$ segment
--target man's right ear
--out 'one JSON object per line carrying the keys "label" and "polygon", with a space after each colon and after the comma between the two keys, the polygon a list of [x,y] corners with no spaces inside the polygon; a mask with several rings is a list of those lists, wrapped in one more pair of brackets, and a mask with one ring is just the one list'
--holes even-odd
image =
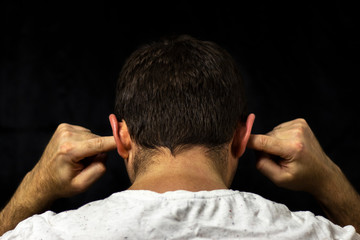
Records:
{"label": "man's right ear", "polygon": [[125,120],[123,120],[119,122],[114,114],[109,114],[109,119],[111,126],[114,138],[117,146],[117,150],[119,154],[123,159],[127,159],[129,156],[129,152],[131,148],[131,140]]}

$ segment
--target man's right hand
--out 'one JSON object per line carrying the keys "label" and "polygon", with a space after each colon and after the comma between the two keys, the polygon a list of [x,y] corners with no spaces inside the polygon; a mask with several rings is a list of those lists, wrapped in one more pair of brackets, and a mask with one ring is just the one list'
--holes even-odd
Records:
{"label": "man's right hand", "polygon": [[341,170],[324,152],[310,128],[304,119],[297,119],[279,125],[270,132],[264,135],[259,134],[251,135],[248,143],[248,147],[258,151],[259,155],[257,163],[257,169],[277,185],[292,190],[298,190],[305,191],[313,195],[319,202],[330,219],[336,223],[343,226],[349,224],[354,226],[360,232],[360,196],[351,185],[344,175]]}
{"label": "man's right hand", "polygon": [[65,197],[69,197],[84,191],[105,173],[105,160],[106,152],[116,149],[115,141],[113,136],[101,137],[92,133],[91,131],[83,127],[67,124],[60,124],[46,148],[40,160],[31,172],[40,186],[39,191],[41,192],[45,191],[46,194],[54,198]]}
{"label": "man's right hand", "polygon": [[78,126],[67,124],[61,124],[55,132],[45,150],[40,160],[32,170],[26,175],[13,196],[5,207],[0,213],[0,236],[7,231],[11,230],[21,221],[37,213],[44,211],[52,202],[58,198],[71,196],[84,191],[105,173],[105,153],[116,148],[116,144],[113,136],[101,137],[92,133],[88,129]]}

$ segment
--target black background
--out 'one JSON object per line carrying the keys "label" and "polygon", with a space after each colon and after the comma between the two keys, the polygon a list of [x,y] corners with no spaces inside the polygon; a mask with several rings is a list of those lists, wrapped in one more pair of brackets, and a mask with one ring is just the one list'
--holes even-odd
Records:
{"label": "black background", "polygon": [[[242,3],[212,2],[196,3],[189,1],[158,3],[127,2],[105,3],[68,4],[63,1],[39,4],[9,1],[1,3],[0,126],[0,179],[1,207],[9,199],[23,177],[37,162],[57,125],[63,122],[84,126],[101,135],[111,135],[111,130],[107,119],[113,108],[114,88],[118,74],[126,58],[140,45],[167,35],[188,34],[200,39],[214,41],[229,51],[241,66],[246,87],[250,111],[257,114],[253,133],[266,133],[279,123],[301,117],[306,119],[328,155],[340,166],[354,186],[359,190],[360,184],[358,151],[360,130],[358,122],[359,52],[359,33],[358,15],[355,6],[340,4],[306,4]],[[292,210],[310,210],[318,214],[324,214],[315,201],[307,194],[279,189],[255,170],[255,154],[249,149],[240,160],[238,172],[232,187],[239,190],[255,192],[269,199],[286,204]],[[52,206],[51,210],[58,211],[75,208],[90,201],[104,198],[117,191],[126,189],[129,185],[122,159],[113,151],[109,154],[107,174],[86,192],[70,199],[60,199]]]}

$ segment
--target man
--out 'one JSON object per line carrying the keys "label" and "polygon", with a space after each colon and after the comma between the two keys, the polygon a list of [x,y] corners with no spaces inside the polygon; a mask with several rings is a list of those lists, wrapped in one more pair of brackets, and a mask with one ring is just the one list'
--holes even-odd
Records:
{"label": "man", "polygon": [[[143,239],[192,239],[196,238],[217,239],[225,238],[266,239],[360,239],[354,228],[360,231],[360,197],[337,166],[326,156],[305,120],[299,119],[281,124],[265,135],[251,135],[252,126],[255,118],[254,114],[246,115],[246,107],[241,78],[235,63],[228,53],[214,43],[200,41],[187,36],[154,43],[142,47],[133,53],[124,65],[118,82],[115,111],[109,118],[114,137],[100,137],[81,127],[63,124],[58,127],[38,164],[26,176],[11,200],[0,214],[1,234],[16,227],[3,235],[2,239]],[[269,201],[255,194],[229,190],[239,160],[247,146],[261,152],[257,165],[258,169],[278,185],[289,189],[307,191],[317,199],[331,220],[339,226],[322,217],[315,217],[311,212],[291,212],[283,205]],[[55,214],[49,211],[39,215],[33,215],[41,212],[57,198],[71,196],[85,190],[105,172],[104,153],[115,148],[124,160],[131,183],[129,190],[114,194],[106,199],[90,203],[76,210]],[[90,164],[84,164],[83,159],[91,157]]]}

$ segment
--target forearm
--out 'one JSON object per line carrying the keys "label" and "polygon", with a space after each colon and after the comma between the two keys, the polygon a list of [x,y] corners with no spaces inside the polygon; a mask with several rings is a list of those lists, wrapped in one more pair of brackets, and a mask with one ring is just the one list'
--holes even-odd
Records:
{"label": "forearm", "polygon": [[360,197],[359,195],[347,179],[340,169],[336,166],[333,177],[330,177],[328,182],[321,189],[313,194],[320,204],[326,214],[330,220],[337,224],[341,226],[352,225],[356,228],[357,232],[360,233]]}
{"label": "forearm", "polygon": [[15,228],[18,223],[27,218],[35,214],[40,213],[43,211],[52,203],[53,199],[52,199],[41,191],[40,192],[41,185],[39,181],[35,181],[33,170],[26,175],[13,196],[5,207],[0,213],[0,236],[6,232]]}
{"label": "forearm", "polygon": [[266,135],[251,135],[247,146],[262,153],[258,159],[257,169],[279,186],[294,190],[299,190],[307,192],[313,195],[321,205],[330,220],[337,224],[342,226],[349,225],[353,225],[360,234],[360,196],[352,186],[340,169],[325,153],[308,125],[304,119],[297,119],[279,125]]}
{"label": "forearm", "polygon": [[[19,222],[35,214],[40,213],[47,209],[55,199],[62,197],[69,197],[85,191],[88,187],[103,175],[106,169],[105,164],[105,152],[116,149],[116,144],[113,136],[101,137],[92,133],[87,129],[80,126],[65,124],[61,124],[55,132],[44,152],[40,160],[31,171],[24,178],[14,195],[6,206],[0,213],[0,236],[4,233],[16,227]],[[85,166],[81,161],[86,158],[91,160],[90,164]]]}

